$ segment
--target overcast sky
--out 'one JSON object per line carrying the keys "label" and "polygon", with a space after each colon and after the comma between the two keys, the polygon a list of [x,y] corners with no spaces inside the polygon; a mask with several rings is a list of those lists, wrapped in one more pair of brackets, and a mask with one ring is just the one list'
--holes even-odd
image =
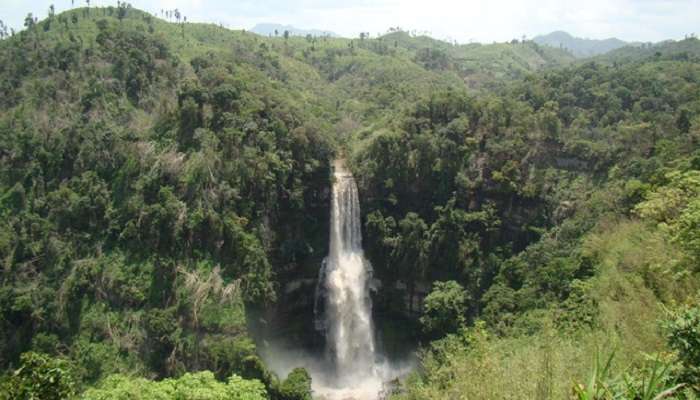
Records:
{"label": "overcast sky", "polygon": [[[178,8],[190,21],[222,23],[228,27],[249,29],[258,23],[268,22],[294,25],[298,28],[330,30],[344,36],[356,37],[363,30],[373,35],[386,32],[389,26],[428,33],[435,38],[456,40],[462,43],[472,41],[486,42],[503,41],[524,36],[531,37],[557,30],[564,30],[576,36],[600,39],[614,37],[630,41],[658,41],[668,39],[681,39],[686,35],[700,30],[700,0],[464,0],[200,0],[132,0],[132,6],[154,13],[161,10]],[[0,0],[0,19],[15,28],[20,28],[27,13],[31,12],[43,19],[50,4],[54,4],[59,12],[71,7],[71,0]],[[116,5],[116,1],[92,0],[92,5]],[[85,5],[84,0],[75,0],[76,5]]]}

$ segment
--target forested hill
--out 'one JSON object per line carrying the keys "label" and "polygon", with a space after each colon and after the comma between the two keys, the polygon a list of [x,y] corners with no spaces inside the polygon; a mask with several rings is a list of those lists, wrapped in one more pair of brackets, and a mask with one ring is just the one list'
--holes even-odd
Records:
{"label": "forested hill", "polygon": [[[73,9],[38,21],[28,17],[25,30],[0,40],[0,398],[131,398],[188,397],[205,386],[212,398],[309,399],[309,376],[302,368],[277,378],[258,356],[267,339],[283,337],[301,348],[318,349],[321,340],[313,330],[313,290],[321,261],[327,253],[330,159],[345,153],[360,186],[365,248],[381,286],[373,295],[375,318],[387,354],[405,340],[425,345],[421,370],[395,393],[409,399],[446,398],[451,393],[470,393],[469,398],[561,398],[570,395],[572,382],[584,382],[592,358],[587,355],[602,336],[623,344],[615,371],[649,371],[643,353],[668,354],[670,380],[691,391],[699,357],[696,348],[683,352],[683,343],[699,339],[682,325],[699,317],[691,296],[697,291],[700,169],[700,44],[696,38],[646,49],[622,49],[597,59],[578,62],[569,53],[530,42],[456,45],[397,31],[378,38],[266,37],[207,24],[169,23],[122,3],[119,7]],[[665,309],[674,310],[677,320],[667,319],[668,339],[654,327]]]}
{"label": "forested hill", "polygon": [[575,37],[564,31],[556,31],[545,35],[534,36],[533,41],[539,44],[568,50],[577,57],[589,57],[606,53],[619,48],[634,45],[616,38],[600,39],[586,39]]}

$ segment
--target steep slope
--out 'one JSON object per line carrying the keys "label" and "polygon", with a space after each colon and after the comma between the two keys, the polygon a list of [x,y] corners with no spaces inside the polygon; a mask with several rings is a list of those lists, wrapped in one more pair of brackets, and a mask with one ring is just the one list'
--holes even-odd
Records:
{"label": "steep slope", "polygon": [[[455,393],[477,399],[508,398],[564,398],[573,391],[596,390],[582,383],[597,379],[623,398],[634,398],[641,393],[639,382],[657,379],[654,396],[679,383],[698,389],[694,374],[698,364],[681,354],[667,357],[668,352],[698,338],[697,334],[684,335],[684,322],[663,322],[666,330],[659,332],[658,324],[669,317],[661,311],[688,302],[688,314],[696,315],[700,309],[695,293],[700,286],[697,239],[700,150],[700,63],[696,57],[656,57],[607,65],[592,62],[529,76],[497,92],[473,97],[463,90],[432,92],[382,130],[358,133],[353,158],[363,197],[362,211],[366,213],[365,249],[383,288],[376,303],[398,315],[420,316],[423,336],[434,341],[423,355],[423,369],[396,398],[405,399],[449,398]],[[601,376],[587,377],[588,371],[615,352],[615,363]],[[671,317],[690,324],[698,326],[693,317]]]}
{"label": "steep slope", "polygon": [[0,43],[0,73],[3,81],[0,119],[2,216],[0,253],[3,260],[0,327],[2,368],[17,365],[19,353],[30,349],[71,358],[78,367],[77,376],[86,385],[114,372],[139,372],[148,377],[176,376],[187,370],[209,369],[222,378],[234,372],[264,380],[265,372],[255,357],[255,347],[247,333],[250,308],[267,305],[277,297],[275,274],[300,268],[306,260],[317,266],[325,252],[328,162],[334,148],[323,108],[307,83],[307,91],[293,89],[295,82],[278,56],[249,35],[203,25],[178,26],[164,23],[134,9],[77,9],[48,19]]}

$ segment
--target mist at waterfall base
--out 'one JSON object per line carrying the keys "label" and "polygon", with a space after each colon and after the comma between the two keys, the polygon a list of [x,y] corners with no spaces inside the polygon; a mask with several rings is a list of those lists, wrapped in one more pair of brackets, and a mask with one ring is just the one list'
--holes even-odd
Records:
{"label": "mist at waterfall base", "polygon": [[312,378],[312,386],[315,398],[327,400],[376,400],[385,389],[384,384],[406,374],[413,368],[413,361],[390,361],[377,351],[372,313],[370,293],[372,278],[372,267],[364,257],[362,246],[360,210],[357,187],[353,177],[346,169],[341,159],[334,162],[334,178],[331,202],[329,253],[320,269],[315,303],[316,329],[323,333],[326,339],[326,349],[322,356],[315,356],[304,351],[278,347],[271,343],[262,351],[262,355],[271,369],[281,377],[285,376],[294,368],[301,366],[308,370]]}

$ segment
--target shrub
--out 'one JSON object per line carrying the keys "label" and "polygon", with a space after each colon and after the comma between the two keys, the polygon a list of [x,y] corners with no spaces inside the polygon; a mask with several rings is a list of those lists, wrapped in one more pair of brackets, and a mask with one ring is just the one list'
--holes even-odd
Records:
{"label": "shrub", "polygon": [[276,400],[311,400],[311,378],[308,373],[304,368],[296,368],[291,372],[290,372],[285,380],[279,384],[276,395],[272,397]]}
{"label": "shrub", "polygon": [[432,335],[442,336],[447,333],[455,333],[465,322],[465,315],[467,307],[467,293],[461,285],[454,281],[438,282],[434,283],[433,289],[429,295],[425,298],[423,314],[420,319],[422,325],[425,332]]}
{"label": "shrub", "polygon": [[683,367],[681,374],[683,380],[696,385],[700,384],[700,303],[697,298],[693,304],[684,306],[677,310],[671,311],[668,319],[663,324],[665,329],[669,346],[678,353],[678,357]]}

